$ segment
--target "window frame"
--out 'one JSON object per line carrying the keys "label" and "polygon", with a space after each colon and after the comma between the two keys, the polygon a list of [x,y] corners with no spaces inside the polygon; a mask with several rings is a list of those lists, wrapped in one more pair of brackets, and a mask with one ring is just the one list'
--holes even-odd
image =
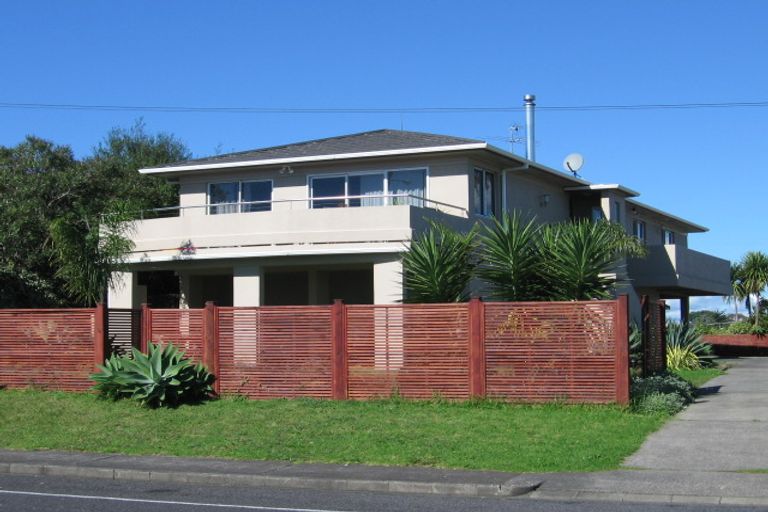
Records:
{"label": "window frame", "polygon": [[[497,198],[500,185],[498,178],[499,174],[483,167],[473,166],[471,188],[471,203],[472,213],[477,216],[488,217],[496,216],[499,208],[499,202]],[[491,212],[486,212],[486,204],[485,187],[488,174],[491,176],[493,185],[491,193]],[[475,197],[476,187],[477,172],[481,172],[481,186],[480,211],[477,211],[476,196]]]}
{"label": "window frame", "polygon": [[[315,179],[332,178],[344,177],[344,208],[370,207],[372,206],[350,206],[349,181],[349,177],[368,175],[383,175],[382,189],[385,196],[389,195],[389,174],[394,172],[409,171],[424,171],[424,197],[422,202],[428,201],[430,192],[429,187],[430,168],[427,166],[418,166],[415,167],[374,169],[368,170],[327,173],[319,173],[307,175],[307,192],[308,204],[310,209],[323,209],[314,207],[314,201],[324,199],[320,197],[313,196],[313,183]],[[382,206],[393,206],[393,197],[383,197]]]}
{"label": "window frame", "polygon": [[[245,180],[236,179],[228,181],[223,181],[207,182],[206,187],[206,215],[219,215],[233,213],[262,213],[263,211],[247,212],[242,209],[243,205],[242,196],[244,183],[270,183],[270,188],[269,209],[264,211],[272,211],[272,205],[274,189],[274,179],[251,179]],[[237,201],[234,203],[211,203],[211,186],[222,183],[237,183]],[[232,212],[218,213],[213,213],[212,209],[218,205],[232,205],[236,205],[236,210]]]}
{"label": "window frame", "polygon": [[[647,225],[645,221],[640,219],[633,219],[633,223],[632,230],[633,235],[640,240],[645,244],[647,241]],[[638,231],[642,231],[642,236],[638,235]],[[638,227],[642,229],[638,230]]]}
{"label": "window frame", "polygon": [[676,245],[676,235],[675,231],[665,227],[661,227],[662,235],[662,241],[663,245]]}

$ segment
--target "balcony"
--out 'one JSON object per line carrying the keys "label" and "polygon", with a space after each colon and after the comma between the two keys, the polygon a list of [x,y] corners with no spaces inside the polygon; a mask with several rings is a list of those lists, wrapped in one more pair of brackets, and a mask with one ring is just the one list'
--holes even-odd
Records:
{"label": "balcony", "polygon": [[465,209],[419,197],[399,195],[323,198],[319,208],[317,199],[283,200],[163,208],[145,212],[134,222],[130,237],[136,245],[128,259],[129,264],[182,260],[197,260],[271,256],[397,252],[432,220],[441,222],[459,229],[468,229],[470,224]]}
{"label": "balcony", "polygon": [[729,295],[731,291],[730,276],[730,262],[713,256],[676,245],[648,245],[648,256],[644,259],[630,259],[627,264],[629,276],[636,288],[656,288],[662,290],[662,295],[683,296]]}

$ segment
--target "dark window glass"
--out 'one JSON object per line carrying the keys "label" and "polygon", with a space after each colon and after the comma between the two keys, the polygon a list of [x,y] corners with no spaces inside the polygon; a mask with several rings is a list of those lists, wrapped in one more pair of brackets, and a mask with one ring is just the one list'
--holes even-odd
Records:
{"label": "dark window glass", "polygon": [[226,183],[214,183],[209,185],[209,204],[213,205],[209,209],[209,214],[237,213],[237,209],[239,182],[228,182]]}
{"label": "dark window glass", "polygon": [[423,208],[424,204],[423,200],[426,196],[426,173],[424,169],[415,170],[393,171],[388,173],[388,194],[404,196],[402,197],[394,197],[392,203],[396,205],[401,204],[406,204]]}
{"label": "dark window glass", "polygon": [[[369,175],[357,175],[349,176],[348,181],[348,185],[349,205],[353,207],[366,206],[379,206],[383,205],[383,186],[384,178],[383,174],[371,174]],[[364,196],[362,197],[354,197],[356,196]]]}
{"label": "dark window glass", "polygon": [[485,172],[484,188],[483,193],[483,214],[488,215],[493,215],[495,212],[495,175],[489,172]]}
{"label": "dark window glass", "polygon": [[634,229],[634,234],[639,240],[645,241],[646,237],[646,226],[644,221],[634,221],[633,225]]}
{"label": "dark window glass", "polygon": [[483,175],[483,170],[475,169],[474,174],[473,199],[473,209],[474,213],[482,215],[483,213],[484,200],[483,199],[484,192]]}
{"label": "dark window glass", "polygon": [[254,204],[241,204],[241,212],[250,212],[271,211],[271,203],[262,201],[271,201],[272,197],[272,183],[269,181],[259,181],[255,182],[242,182],[242,203],[258,202]]}
{"label": "dark window glass", "polygon": [[[346,177],[330,177],[328,178],[316,178],[312,179],[312,208],[326,208],[345,207],[346,203],[344,198],[345,194],[345,187]],[[337,199],[316,199],[324,197],[333,197]]]}

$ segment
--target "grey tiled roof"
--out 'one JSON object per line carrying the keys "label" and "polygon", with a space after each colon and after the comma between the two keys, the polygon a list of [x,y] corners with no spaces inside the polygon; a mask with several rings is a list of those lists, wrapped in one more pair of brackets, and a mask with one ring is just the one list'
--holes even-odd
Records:
{"label": "grey tiled roof", "polygon": [[480,140],[417,132],[384,129],[360,133],[307,141],[265,148],[196,159],[173,163],[169,167],[184,165],[198,165],[235,162],[307,157],[340,154],[435,147],[474,143],[483,143]]}

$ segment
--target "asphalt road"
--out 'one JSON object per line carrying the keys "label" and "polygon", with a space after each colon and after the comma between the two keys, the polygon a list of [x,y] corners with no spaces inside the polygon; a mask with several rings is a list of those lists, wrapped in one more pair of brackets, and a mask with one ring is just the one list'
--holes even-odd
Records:
{"label": "asphalt road", "polygon": [[694,505],[635,504],[606,502],[576,502],[533,500],[529,498],[474,498],[426,495],[279,489],[269,488],[245,488],[218,486],[202,486],[41,476],[0,475],[0,511],[47,512],[71,511],[156,512],[197,511],[201,512],[228,511],[297,512],[353,512],[406,511],[426,512],[463,511],[505,511],[548,512],[571,511],[597,512],[620,511],[675,511],[766,510],[760,507],[726,507]]}

